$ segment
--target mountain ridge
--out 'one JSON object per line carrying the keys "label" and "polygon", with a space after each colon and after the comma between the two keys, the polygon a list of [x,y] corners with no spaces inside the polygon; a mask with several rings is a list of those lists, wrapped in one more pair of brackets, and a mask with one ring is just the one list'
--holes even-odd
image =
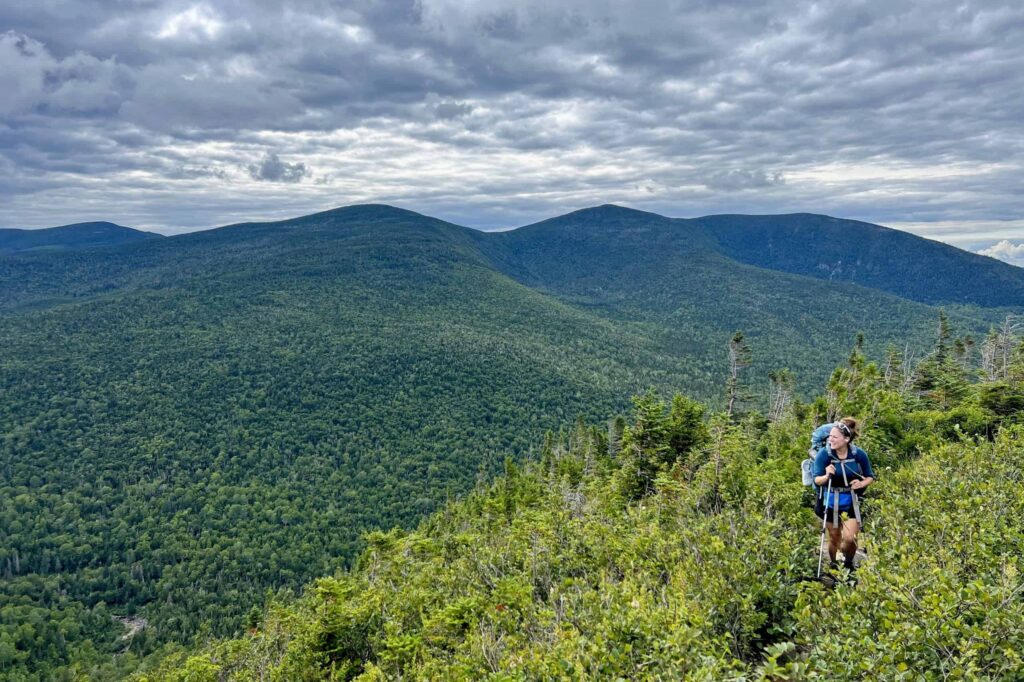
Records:
{"label": "mountain ridge", "polygon": [[[746,265],[825,280],[850,282],[931,305],[970,304],[992,307],[1024,308],[1024,269],[937,241],[868,222],[806,212],[773,215],[717,214],[693,218],[675,218],[614,204],[588,207],[503,231],[477,230],[389,204],[355,204],[282,220],[242,222],[161,239],[167,249],[194,241],[215,242],[236,237],[272,236],[284,230],[312,233],[355,224],[395,229],[414,226],[421,230],[430,227],[472,240],[498,264],[515,268],[512,251],[533,240],[562,251],[567,257],[579,243],[597,239],[614,239],[614,248],[624,249],[623,238],[657,237],[661,249],[712,250]],[[19,249],[15,256],[47,255],[49,248],[66,249],[66,245],[48,246]],[[88,223],[30,232],[43,233],[90,225],[108,225],[126,230],[110,223]],[[13,255],[11,248],[5,251],[0,230],[0,254]]]}
{"label": "mountain ridge", "polygon": [[92,221],[39,229],[0,229],[0,255],[33,252],[44,250],[71,250],[115,246],[122,244],[163,238],[162,235],[123,226],[108,221]]}
{"label": "mountain ridge", "polygon": [[1024,306],[1024,269],[999,260],[962,250],[947,244],[871,223],[812,214],[795,214],[786,221],[779,221],[777,216],[749,216],[724,214],[696,219],[718,242],[724,253],[735,259],[755,266],[836,281],[851,281],[933,305],[970,303],[988,306]]}

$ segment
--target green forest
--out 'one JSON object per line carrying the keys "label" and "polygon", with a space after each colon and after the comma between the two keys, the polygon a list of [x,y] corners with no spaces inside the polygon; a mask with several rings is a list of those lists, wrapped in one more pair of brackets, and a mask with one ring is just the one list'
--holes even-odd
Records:
{"label": "green forest", "polygon": [[[93,494],[63,492],[61,471],[2,490],[4,547],[37,547],[23,554],[6,549],[0,559],[4,601],[0,613],[0,674],[13,681],[55,679],[219,680],[228,679],[859,679],[868,669],[887,679],[1013,679],[1024,672],[1017,633],[1024,631],[1020,570],[1024,504],[1016,487],[1015,446],[1024,431],[1024,348],[1010,318],[979,344],[955,335],[942,314],[935,346],[921,361],[909,365],[896,348],[871,361],[859,338],[846,363],[833,372],[820,398],[802,402],[787,371],[773,373],[769,394],[756,395],[744,335],[733,336],[734,380],[722,381],[735,400],[732,414],[681,395],[663,398],[654,389],[638,394],[627,417],[571,419],[536,443],[525,462],[508,461],[495,483],[481,470],[474,491],[427,516],[415,530],[374,531],[361,539],[354,563],[300,565],[317,551],[302,546],[312,526],[326,540],[336,535],[334,505],[297,484],[232,486],[212,466],[205,478],[173,473],[140,489],[114,477]],[[798,473],[814,425],[847,414],[866,423],[860,445],[869,452],[880,478],[866,500],[868,560],[852,585],[845,574],[833,590],[813,580],[819,538]],[[324,575],[301,591],[266,591],[276,579]],[[223,532],[205,535],[193,517],[205,509],[203,524],[223,513]],[[252,574],[248,591],[226,576]],[[259,544],[230,541],[247,533],[262,535]],[[144,617],[145,627],[128,635],[129,619]],[[140,613],[132,604],[153,604],[160,604]],[[114,551],[116,563],[97,560]],[[119,547],[122,537],[142,542]],[[834,638],[835,627],[852,637]]]}
{"label": "green forest", "polygon": [[[952,339],[943,325],[934,351],[913,368],[901,367],[898,353],[872,363],[857,346],[829,379],[824,395],[811,402],[790,401],[770,419],[759,411],[713,412],[691,398],[646,392],[634,398],[631,415],[548,433],[538,458],[522,466],[507,461],[502,476],[424,520],[414,531],[371,532],[356,568],[311,583],[300,598],[277,596],[250,614],[244,636],[211,641],[197,651],[171,652],[155,669],[136,673],[138,682],[248,680],[862,680],[1017,680],[1024,674],[1024,505],[1018,461],[1024,430],[1024,344],[994,332],[986,341],[982,379],[957,356],[964,339]],[[856,572],[835,568],[827,581],[815,580],[819,533],[798,473],[814,426],[838,415],[854,415],[866,425],[860,444],[872,457],[878,480],[865,499],[867,559]]]}
{"label": "green forest", "polygon": [[[727,256],[718,243],[737,234],[613,206],[586,210],[507,233],[485,234],[391,207],[363,205],[277,223],[237,225],[178,237],[86,246],[76,242],[0,257],[0,680],[119,679],[251,629],[279,605],[299,609],[305,587],[323,575],[360,575],[373,529],[414,529],[424,518],[441,519],[481,496],[510,463],[524,481],[571,473],[573,485],[617,492],[624,512],[659,498],[667,471],[689,491],[715,441],[701,434],[742,432],[772,468],[790,456],[757,434],[802,442],[811,423],[835,415],[853,389],[829,374],[857,339],[854,357],[879,373],[878,406],[850,403],[854,415],[867,419],[869,453],[904,464],[928,451],[933,420],[943,437],[991,440],[1018,409],[1014,353],[1021,331],[995,289],[952,298],[946,312],[916,298],[915,279],[865,261],[848,282],[800,272],[789,259],[750,265]],[[668,449],[637,460],[632,484],[624,455],[631,395],[646,396],[664,396],[675,424]],[[961,252],[944,291],[961,291],[959,279],[1024,284],[1019,270]],[[806,240],[825,217],[778,216],[778,227]],[[934,244],[913,237],[919,260],[950,255]]]}

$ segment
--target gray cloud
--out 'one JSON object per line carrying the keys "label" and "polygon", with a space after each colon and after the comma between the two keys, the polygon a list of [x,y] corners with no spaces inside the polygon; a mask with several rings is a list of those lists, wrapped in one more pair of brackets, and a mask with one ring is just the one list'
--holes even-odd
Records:
{"label": "gray cloud", "polygon": [[[378,2],[160,0],[122,1],[9,0],[0,6],[0,90],[0,223],[41,226],[73,221],[102,194],[130,213],[107,218],[171,231],[250,218],[296,214],[354,201],[389,201],[479,226],[508,225],[591,204],[615,201],[679,216],[719,212],[817,211],[887,223],[974,224],[1021,217],[1020,179],[1024,166],[1024,7],[983,2],[890,0],[702,3],[505,0],[409,0]],[[300,197],[272,188],[311,178]]]}
{"label": "gray cloud", "polygon": [[[200,166],[181,165],[176,169],[167,171],[167,177],[176,179],[215,178],[222,180],[228,179],[228,173],[225,169],[212,167],[204,165]],[[260,178],[264,180],[269,178]]]}
{"label": "gray cloud", "polygon": [[300,181],[310,173],[304,163],[288,163],[281,161],[277,154],[272,152],[267,154],[257,163],[249,164],[247,168],[249,175],[254,179],[275,182],[295,183]]}
{"label": "gray cloud", "polygon": [[704,181],[706,187],[713,190],[740,190],[757,189],[784,184],[784,178],[782,173],[777,171],[768,173],[762,170],[750,170],[734,169],[726,171],[718,171],[710,173]]}
{"label": "gray cloud", "polygon": [[0,35],[0,91],[5,94],[0,100],[0,115],[7,117],[38,113],[56,116],[75,114],[114,115],[133,87],[130,72],[112,59],[102,60],[88,54],[77,52],[63,59],[54,58],[42,43],[19,33],[9,31]]}
{"label": "gray cloud", "polygon": [[438,119],[449,120],[462,118],[470,114],[473,110],[472,106],[461,102],[448,101],[437,104],[433,108],[434,112]]}

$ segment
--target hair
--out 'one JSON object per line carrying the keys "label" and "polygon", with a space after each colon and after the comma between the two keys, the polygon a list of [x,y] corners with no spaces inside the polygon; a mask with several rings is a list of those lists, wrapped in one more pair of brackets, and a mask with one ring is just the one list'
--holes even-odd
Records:
{"label": "hair", "polygon": [[859,427],[860,425],[857,419],[850,417],[844,417],[836,421],[843,423],[850,431],[850,440],[851,442],[860,436]]}

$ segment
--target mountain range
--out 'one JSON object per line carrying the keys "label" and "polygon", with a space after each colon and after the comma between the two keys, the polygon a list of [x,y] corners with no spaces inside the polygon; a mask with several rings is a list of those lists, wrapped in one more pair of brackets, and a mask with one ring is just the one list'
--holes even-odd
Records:
{"label": "mountain range", "polygon": [[207,622],[215,633],[234,633],[248,608],[268,589],[295,588],[352,561],[366,529],[409,524],[501,469],[504,458],[525,458],[543,434],[579,417],[594,420],[625,409],[631,395],[652,387],[721,404],[728,344],[736,330],[744,330],[754,358],[744,377],[756,409],[770,370],[789,367],[803,396],[818,388],[863,331],[867,353],[880,358],[889,344],[921,356],[933,343],[941,304],[958,334],[982,334],[1009,311],[1024,310],[1024,269],[875,225],[808,214],[675,219],[614,206],[590,208],[506,232],[484,233],[394,207],[364,204],[279,222],[246,223],[166,238],[117,229],[56,228],[34,240],[5,233],[0,263],[0,566],[0,604],[30,603],[76,619],[103,604],[115,614],[146,614],[154,642],[191,637]]}
{"label": "mountain range", "polygon": [[[544,286],[546,278],[530,271],[531,266],[547,271],[557,259],[557,270],[571,277],[607,274],[639,258],[705,257],[712,252],[746,265],[836,282],[849,282],[927,304],[971,304],[985,307],[1020,306],[1024,300],[1021,268],[944,244],[869,223],[813,214],[767,215],[716,215],[693,219],[675,219],[611,205],[586,209],[506,232],[484,233],[384,205],[362,205],[343,208],[285,221],[235,225],[173,238],[167,249],[154,249],[140,262],[129,256],[117,266],[109,262],[105,265],[119,271],[157,269],[177,259],[193,261],[189,248],[235,241],[241,245],[258,235],[299,228],[314,232],[359,222],[425,227],[473,236],[480,251],[501,271],[525,282]],[[0,229],[0,255],[89,249],[162,240],[162,236],[101,221],[37,230]],[[630,256],[617,262],[607,249],[624,250]],[[84,284],[71,275],[64,282]],[[614,268],[598,271],[598,263]],[[558,251],[571,246],[571,252]]]}

